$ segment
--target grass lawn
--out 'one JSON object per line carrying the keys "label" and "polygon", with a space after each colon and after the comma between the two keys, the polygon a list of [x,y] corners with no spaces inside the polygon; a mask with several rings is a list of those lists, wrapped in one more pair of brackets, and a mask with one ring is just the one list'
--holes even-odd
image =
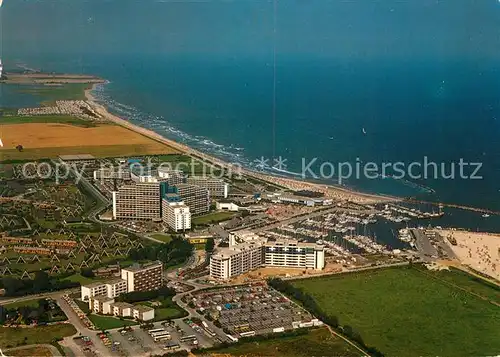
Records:
{"label": "grass lawn", "polygon": [[236,344],[222,349],[211,351],[211,352],[225,355],[254,357],[261,356],[272,357],[276,356],[297,357],[324,356],[341,356],[345,357],[360,356],[360,352],[338,337],[332,336],[326,328],[319,329],[312,330],[307,334],[294,337],[286,337],[273,339],[257,342],[245,342]]}
{"label": "grass lawn", "polygon": [[35,85],[29,86],[24,86],[18,91],[24,93],[28,93],[32,95],[40,96],[43,100],[42,104],[47,106],[54,105],[56,100],[85,100],[85,90],[92,88],[92,84],[86,83],[67,83],[62,85],[52,86]]}
{"label": "grass lawn", "polygon": [[137,325],[138,323],[132,320],[121,320],[117,318],[92,314],[88,316],[94,324],[98,329],[103,330],[118,328],[126,326]]}
{"label": "grass lawn", "polygon": [[378,269],[370,271],[319,278],[297,280],[292,283],[312,295],[323,310],[329,315],[337,316],[341,325],[351,325],[355,331],[360,333],[366,345],[375,347],[387,356],[473,356],[496,355],[500,350],[500,340],[497,335],[500,330],[500,310],[498,306],[459,288],[447,284],[433,277],[455,282],[456,285],[466,284],[466,288],[485,295],[485,289],[494,289],[486,285],[468,278],[464,283],[464,276],[455,271],[421,272],[419,268],[405,267],[401,268]]}
{"label": "grass lawn", "polygon": [[66,124],[87,127],[94,127],[97,125],[90,121],[86,121],[74,116],[64,115],[36,115],[34,116],[8,116],[0,118],[0,125],[16,124],[31,123],[53,123]]}
{"label": "grass lawn", "polygon": [[150,144],[131,144],[129,145],[113,145],[91,146],[78,146],[56,147],[34,148],[26,148],[21,152],[15,149],[6,149],[2,150],[2,156],[1,161],[26,160],[38,160],[42,159],[55,158],[61,155],[75,155],[84,153],[103,158],[106,157],[140,156],[163,152],[173,151],[173,149],[167,146],[162,146],[159,144],[148,145]]}
{"label": "grass lawn", "polygon": [[63,279],[65,281],[78,282],[82,285],[89,284],[94,282],[98,282],[100,280],[96,279],[88,278],[83,276],[78,273],[76,273]]}
{"label": "grass lawn", "polygon": [[178,308],[172,307],[169,307],[165,308],[159,308],[155,309],[155,321],[160,321],[164,320],[180,318],[186,316],[187,314],[185,311]]}
{"label": "grass lawn", "polygon": [[38,307],[38,303],[39,299],[33,299],[31,300],[26,300],[12,303],[4,305],[5,308],[11,309],[15,309],[22,306]]}
{"label": "grass lawn", "polygon": [[215,213],[210,213],[206,215],[195,217],[192,219],[192,223],[196,225],[210,224],[219,222],[227,220],[233,217],[233,216],[237,214],[233,212],[213,212]]}
{"label": "grass lawn", "polygon": [[168,234],[152,234],[151,237],[157,240],[159,240],[165,243],[167,243],[171,241],[172,240],[172,236]]}
{"label": "grass lawn", "polygon": [[0,348],[5,348],[16,347],[22,344],[30,345],[31,344],[50,344],[55,339],[59,339],[67,336],[71,336],[75,334],[76,330],[72,324],[59,324],[56,325],[32,328],[22,328],[0,327]]}
{"label": "grass lawn", "polygon": [[90,312],[90,309],[88,303],[80,300],[78,299],[74,299],[74,301],[82,311],[82,312],[86,313],[86,314]]}
{"label": "grass lawn", "polygon": [[17,357],[34,357],[32,356],[41,357],[52,357],[53,355],[50,349],[46,347],[36,346],[34,347],[21,348],[19,349],[6,352],[8,356]]}

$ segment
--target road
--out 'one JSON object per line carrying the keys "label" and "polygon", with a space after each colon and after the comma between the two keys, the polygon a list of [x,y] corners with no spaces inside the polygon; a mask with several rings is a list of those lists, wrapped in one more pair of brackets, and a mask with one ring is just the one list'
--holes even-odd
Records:
{"label": "road", "polygon": [[99,356],[107,356],[112,355],[111,352],[102,342],[96,335],[97,331],[89,329],[83,325],[80,319],[75,312],[61,296],[56,299],[59,305],[68,318],[69,323],[70,323],[76,328],[77,332],[76,336],[64,337],[64,345],[70,348],[76,356],[82,356],[83,352],[77,344],[73,341],[73,337],[81,335],[84,336],[88,336],[94,345],[96,352]]}
{"label": "road", "polygon": [[56,297],[56,298],[65,294],[71,294],[76,292],[80,292],[80,288],[73,288],[75,289],[71,289],[53,292],[45,293],[30,295],[19,297],[4,298],[0,299],[0,304],[4,305],[7,304],[14,303],[22,301],[26,301],[35,299],[48,298],[52,298]]}

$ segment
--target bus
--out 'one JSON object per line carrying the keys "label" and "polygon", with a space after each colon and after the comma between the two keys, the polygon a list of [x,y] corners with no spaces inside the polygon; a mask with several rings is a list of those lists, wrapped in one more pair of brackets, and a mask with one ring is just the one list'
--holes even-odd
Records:
{"label": "bus", "polygon": [[153,329],[148,331],[148,334],[156,333],[157,332],[162,332],[166,330],[164,328],[160,328],[158,329]]}
{"label": "bus", "polygon": [[154,342],[159,342],[165,340],[170,340],[171,338],[170,334],[161,334],[163,335],[158,335],[153,337]]}
{"label": "bus", "polygon": [[180,342],[186,342],[191,341],[196,339],[198,338],[194,335],[187,335],[189,336],[185,336],[181,338],[180,337]]}
{"label": "bus", "polygon": [[247,331],[249,332],[245,332],[238,334],[241,336],[239,337],[244,337],[255,336],[256,332],[255,334],[255,331]]}
{"label": "bus", "polygon": [[167,331],[160,331],[162,332],[157,332],[150,334],[151,337],[160,336],[160,335],[169,334],[169,332]]}

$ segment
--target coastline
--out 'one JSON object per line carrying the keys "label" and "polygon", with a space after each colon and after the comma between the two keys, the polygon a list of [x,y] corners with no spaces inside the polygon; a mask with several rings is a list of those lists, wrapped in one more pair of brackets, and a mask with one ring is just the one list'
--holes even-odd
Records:
{"label": "coastline", "polygon": [[238,169],[244,175],[281,186],[291,190],[305,190],[318,191],[324,193],[326,197],[344,201],[349,201],[357,203],[370,204],[396,201],[400,201],[402,198],[360,192],[330,185],[323,185],[302,180],[275,176],[269,174],[256,172],[224,161],[218,158],[202,152],[163,136],[151,130],[139,126],[117,116],[109,112],[108,109],[98,102],[92,93],[96,86],[104,83],[94,83],[91,89],[85,89],[85,96],[87,101],[100,116],[109,121],[169,146],[189,156],[201,159],[207,163],[231,170]]}

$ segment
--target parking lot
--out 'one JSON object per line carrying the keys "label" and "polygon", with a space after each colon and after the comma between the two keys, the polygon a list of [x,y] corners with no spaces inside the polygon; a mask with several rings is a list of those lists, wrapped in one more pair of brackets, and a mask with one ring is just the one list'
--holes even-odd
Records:
{"label": "parking lot", "polygon": [[[150,327],[143,329],[137,326],[111,331],[108,337],[110,341],[107,346],[113,354],[119,356],[144,356],[152,354],[164,354],[168,352],[184,349],[189,350],[198,346],[205,347],[213,346],[213,341],[200,329],[197,331],[181,320],[170,323],[155,323]],[[169,338],[161,341],[155,342],[148,330],[162,329],[169,334]],[[182,341],[183,337],[194,336],[188,341]]]}
{"label": "parking lot", "polygon": [[282,331],[300,327],[308,327],[321,324],[318,320],[314,319],[310,314],[281,294],[263,283],[255,283],[246,285],[200,291],[190,296],[195,308],[203,314],[207,319],[212,320],[235,337],[241,337]]}

